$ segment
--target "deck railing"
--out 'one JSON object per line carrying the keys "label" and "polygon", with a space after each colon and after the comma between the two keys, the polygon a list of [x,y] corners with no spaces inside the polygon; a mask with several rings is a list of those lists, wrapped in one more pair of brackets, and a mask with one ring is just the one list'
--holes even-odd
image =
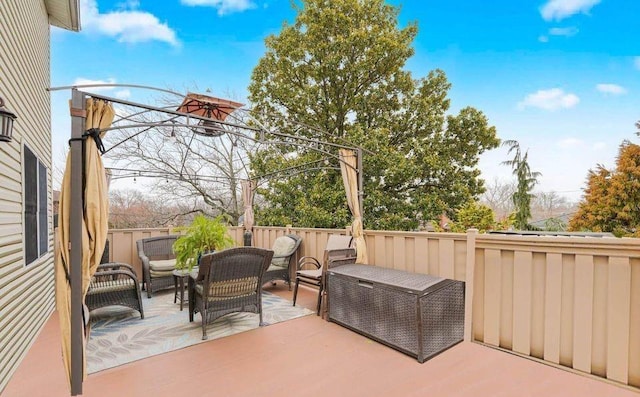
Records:
{"label": "deck railing", "polygon": [[[507,350],[551,364],[570,368],[640,388],[640,239],[573,237],[551,237],[478,234],[472,229],[467,234],[381,231],[365,231],[370,264],[466,281],[466,306],[465,339]],[[303,239],[299,255],[308,255],[320,258],[330,234],[349,234],[350,229],[323,229],[280,227],[254,227],[252,244],[258,247],[270,248],[277,237],[289,233],[300,235]],[[140,269],[135,242],[140,238],[169,234],[170,229],[130,229],[109,231],[111,259],[132,264]],[[230,228],[230,233],[239,246],[243,243],[243,228]]]}
{"label": "deck railing", "polygon": [[548,362],[596,375],[640,388],[640,239],[505,236],[493,235],[472,235],[470,240],[475,240],[474,249],[470,255],[472,283],[467,283],[473,298],[467,313],[471,315],[471,326],[466,328],[468,338]]}

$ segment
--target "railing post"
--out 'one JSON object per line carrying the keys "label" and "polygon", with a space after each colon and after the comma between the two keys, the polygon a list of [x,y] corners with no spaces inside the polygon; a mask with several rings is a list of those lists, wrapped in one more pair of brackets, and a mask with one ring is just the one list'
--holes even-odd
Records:
{"label": "railing post", "polygon": [[474,280],[475,258],[475,253],[476,237],[478,233],[478,229],[467,229],[467,246],[466,261],[465,284],[465,311],[464,334],[464,340],[470,343],[473,339],[473,308]]}

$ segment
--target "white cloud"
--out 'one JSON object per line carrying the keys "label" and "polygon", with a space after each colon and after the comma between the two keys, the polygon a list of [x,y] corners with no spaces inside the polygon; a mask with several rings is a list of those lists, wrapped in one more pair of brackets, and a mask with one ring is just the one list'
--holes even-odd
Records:
{"label": "white cloud", "polygon": [[602,83],[596,85],[596,88],[599,92],[607,94],[616,95],[621,95],[627,93],[627,91],[624,87],[614,84]]}
{"label": "white cloud", "polygon": [[583,145],[584,142],[582,140],[575,138],[567,138],[562,140],[557,143],[559,147],[564,148],[568,148],[577,147]]}
{"label": "white cloud", "polygon": [[116,91],[114,94],[116,98],[125,99],[127,99],[131,97],[131,91],[128,89],[123,89]]}
{"label": "white cloud", "polygon": [[216,8],[218,11],[218,15],[223,16],[221,15],[229,14],[235,12],[240,12],[256,8],[256,6],[254,2],[250,0],[181,0],[181,4],[189,6],[204,6]]}
{"label": "white cloud", "polygon": [[[110,78],[106,80],[96,80],[79,77],[75,79],[72,85],[75,86],[81,86],[85,85],[89,86],[109,84],[115,84],[116,82],[115,78]],[[105,91],[113,90],[115,88],[111,86],[112,87],[90,87],[90,91],[94,92]]]}
{"label": "white cloud", "polygon": [[[91,79],[81,77],[75,79],[72,85],[75,86],[88,86],[86,89],[87,91],[95,93],[102,92],[109,92],[109,94],[117,98],[123,99],[127,99],[131,97],[131,92],[129,89],[115,86],[112,85],[116,83],[116,79],[112,78],[109,78],[105,80]],[[110,85],[112,86],[99,86],[101,85]]]}
{"label": "white cloud", "polygon": [[640,56],[636,56],[635,58],[634,56],[634,65],[636,69],[640,70]]}
{"label": "white cloud", "polygon": [[572,93],[565,93],[561,88],[553,88],[546,90],[540,90],[534,93],[527,95],[522,101],[518,103],[518,108],[521,110],[528,107],[533,107],[552,111],[554,110],[571,108],[575,106],[579,103],[579,97]]}
{"label": "white cloud", "polygon": [[579,31],[577,27],[568,27],[562,28],[556,27],[554,28],[550,28],[548,34],[554,36],[563,36],[568,37],[575,36]]}
{"label": "white cloud", "polygon": [[599,151],[605,149],[607,146],[608,145],[604,142],[597,142],[593,144],[592,149],[596,151]]}
{"label": "white cloud", "polygon": [[569,17],[578,13],[588,13],[592,7],[600,3],[600,0],[550,0],[540,8],[540,12],[544,20],[548,21],[553,20],[558,21]]}
{"label": "white cloud", "polygon": [[134,43],[153,41],[162,41],[175,46],[179,45],[175,32],[165,23],[161,23],[156,16],[150,13],[136,10],[139,4],[137,1],[131,1],[118,5],[125,8],[120,10],[106,13],[99,12],[96,0],[81,0],[81,6],[82,24],[83,30],[92,31],[96,31],[111,37],[115,37],[119,42]]}
{"label": "white cloud", "polygon": [[547,43],[549,41],[549,37],[545,35],[542,35],[538,37],[538,41],[542,42],[543,43]]}

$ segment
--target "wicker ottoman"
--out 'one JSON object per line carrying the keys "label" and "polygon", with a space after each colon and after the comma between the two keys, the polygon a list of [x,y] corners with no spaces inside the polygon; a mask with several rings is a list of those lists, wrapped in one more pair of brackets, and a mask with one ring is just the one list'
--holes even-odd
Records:
{"label": "wicker ottoman", "polygon": [[462,341],[464,330],[464,282],[367,265],[350,264],[333,268],[328,272],[329,320],[335,322],[414,357],[421,363],[433,357],[444,350]]}

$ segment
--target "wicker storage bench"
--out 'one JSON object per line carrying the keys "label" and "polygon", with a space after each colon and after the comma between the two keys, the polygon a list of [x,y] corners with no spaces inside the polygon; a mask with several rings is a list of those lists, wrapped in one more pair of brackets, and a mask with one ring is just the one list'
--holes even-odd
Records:
{"label": "wicker storage bench", "polygon": [[462,341],[464,329],[464,282],[367,265],[351,264],[337,267],[328,271],[329,320],[335,322],[414,357],[421,363],[431,358],[446,349]]}

